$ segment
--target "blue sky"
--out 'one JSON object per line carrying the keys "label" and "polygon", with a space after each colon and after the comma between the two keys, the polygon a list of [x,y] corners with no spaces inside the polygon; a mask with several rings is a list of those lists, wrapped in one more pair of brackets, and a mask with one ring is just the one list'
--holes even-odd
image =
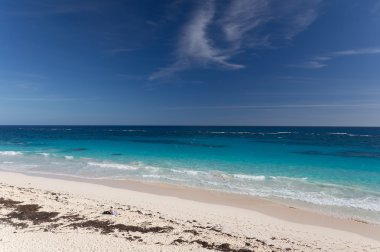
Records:
{"label": "blue sky", "polygon": [[305,125],[380,126],[380,0],[375,0],[285,0],[181,0],[160,1],[82,0],[55,1],[51,0],[3,0],[0,5],[0,124],[82,124],[195,125]]}

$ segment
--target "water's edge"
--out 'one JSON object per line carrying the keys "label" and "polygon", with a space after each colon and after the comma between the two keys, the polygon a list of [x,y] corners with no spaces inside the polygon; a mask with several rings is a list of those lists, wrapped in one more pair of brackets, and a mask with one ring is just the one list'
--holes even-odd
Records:
{"label": "water's edge", "polygon": [[365,222],[358,220],[350,219],[346,219],[335,216],[313,211],[310,209],[299,208],[285,203],[246,195],[242,195],[231,193],[185,186],[174,185],[163,183],[142,181],[125,179],[119,180],[84,178],[62,175],[47,174],[4,171],[0,170],[0,173],[11,174],[19,174],[44,179],[56,179],[62,181],[69,181],[93,184],[139,192],[157,195],[173,197],[205,203],[239,208],[258,212],[268,216],[295,223],[324,227],[345,231],[361,235],[375,240],[379,240],[380,228],[379,224]]}

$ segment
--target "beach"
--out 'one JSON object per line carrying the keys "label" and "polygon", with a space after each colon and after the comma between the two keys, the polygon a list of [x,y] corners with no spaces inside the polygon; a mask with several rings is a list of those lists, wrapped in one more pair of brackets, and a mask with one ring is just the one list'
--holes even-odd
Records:
{"label": "beach", "polygon": [[[160,251],[317,251],[380,251],[380,229],[378,225],[355,220],[341,219],[255,198],[185,187],[174,187],[170,185],[123,180],[115,181],[95,179],[82,179],[59,176],[46,177],[7,172],[0,172],[1,193],[0,250],[5,251]],[[101,214],[112,206],[117,211],[117,216]]]}
{"label": "beach", "polygon": [[343,251],[380,252],[380,37],[378,32],[380,17],[380,0],[362,1],[293,0],[228,0],[104,1],[100,0],[32,1],[5,1],[1,3],[0,72],[0,252],[105,251],[220,251],[228,252],[268,251]]}
{"label": "beach", "polygon": [[380,17],[380,0],[362,1],[293,0],[228,0],[104,1],[100,0],[20,1],[5,0],[1,5],[0,74],[0,252],[81,251],[198,251],[251,252],[305,251],[380,252],[380,70],[380,37],[378,32]]}

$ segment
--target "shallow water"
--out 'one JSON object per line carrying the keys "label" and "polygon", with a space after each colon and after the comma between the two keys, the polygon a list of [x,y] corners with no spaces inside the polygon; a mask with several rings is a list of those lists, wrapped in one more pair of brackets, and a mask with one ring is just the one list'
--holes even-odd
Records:
{"label": "shallow water", "polygon": [[164,127],[66,126],[2,126],[0,130],[0,169],[28,172],[44,172],[94,178],[129,178],[203,187],[239,193],[284,200],[341,215],[380,223],[380,128],[275,127]]}

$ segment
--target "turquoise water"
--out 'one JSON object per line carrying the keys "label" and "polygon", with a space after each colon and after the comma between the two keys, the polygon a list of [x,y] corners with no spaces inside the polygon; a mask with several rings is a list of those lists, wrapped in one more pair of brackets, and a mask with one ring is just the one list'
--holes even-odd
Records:
{"label": "turquoise water", "polygon": [[202,187],[269,198],[340,215],[344,217],[357,218],[380,223],[380,128],[272,127],[149,127],[137,126],[129,127],[101,126],[97,127],[87,126],[1,126],[0,131],[0,169],[15,171],[62,174],[92,178],[104,178],[119,179],[128,178]]}

